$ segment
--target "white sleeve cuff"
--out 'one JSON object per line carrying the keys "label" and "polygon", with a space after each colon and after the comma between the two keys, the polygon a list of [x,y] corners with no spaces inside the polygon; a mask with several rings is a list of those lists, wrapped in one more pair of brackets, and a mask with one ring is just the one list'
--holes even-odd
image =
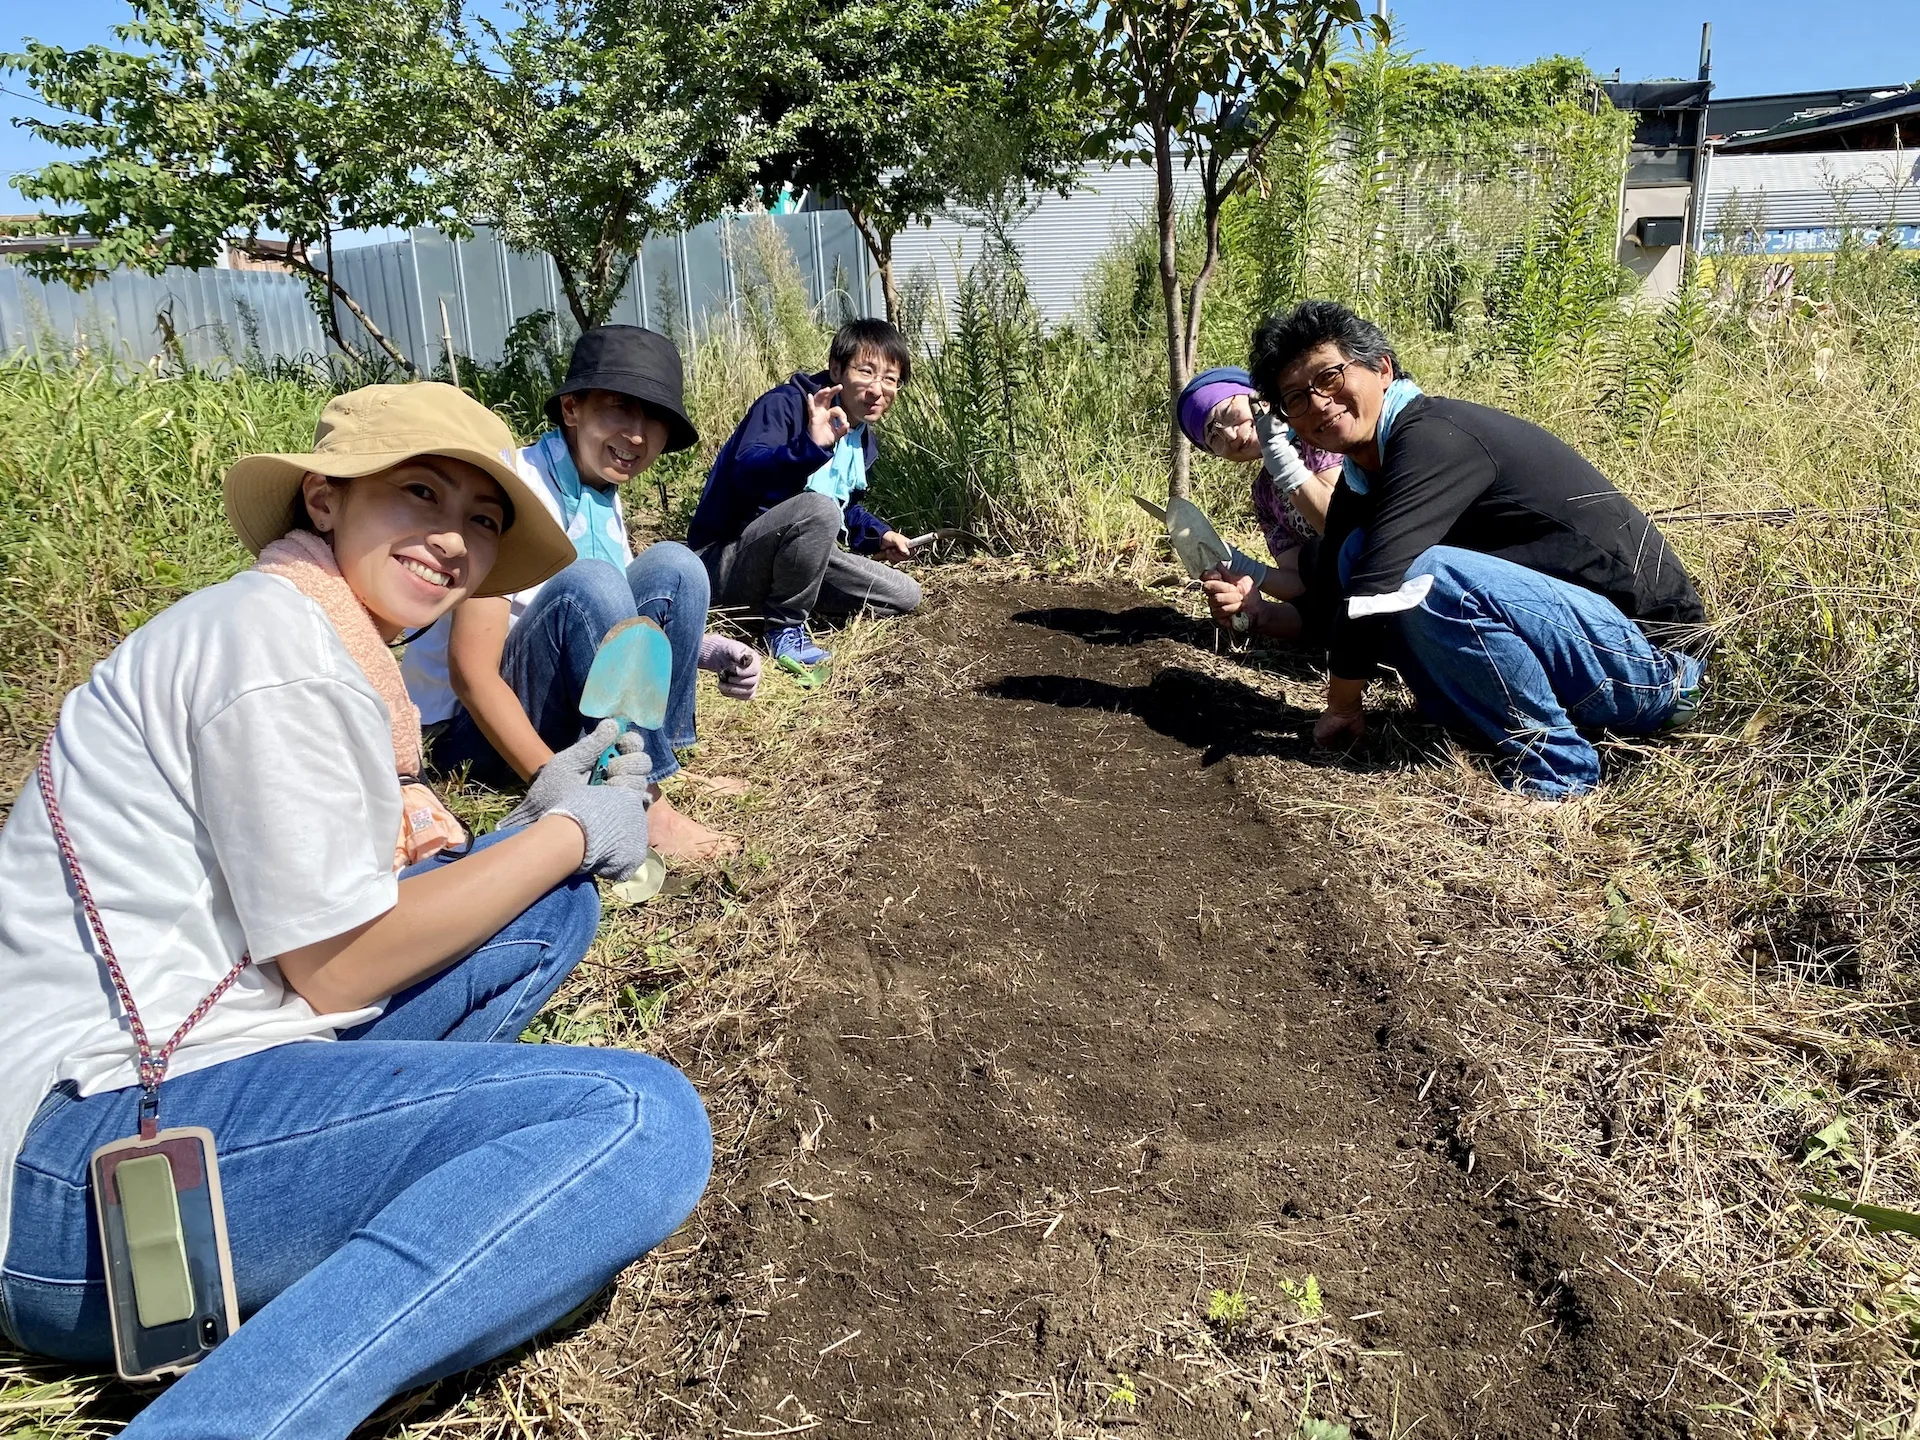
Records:
{"label": "white sleeve cuff", "polygon": [[1382,595],[1354,596],[1349,598],[1349,618],[1360,619],[1375,615],[1401,612],[1413,608],[1422,602],[1432,587],[1433,577],[1430,573],[1409,578],[1397,591]]}

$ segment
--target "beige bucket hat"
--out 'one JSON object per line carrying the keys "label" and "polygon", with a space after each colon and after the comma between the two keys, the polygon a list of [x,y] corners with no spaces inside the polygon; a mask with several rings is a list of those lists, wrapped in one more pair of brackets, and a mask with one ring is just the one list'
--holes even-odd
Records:
{"label": "beige bucket hat", "polygon": [[317,424],[313,452],[301,454],[256,454],[239,459],[224,475],[226,518],[253,554],[293,529],[302,478],[309,471],[343,480],[371,475],[421,455],[436,455],[470,463],[493,477],[509,498],[514,516],[500,539],[497,560],[475,596],[508,595],[548,580],[578,557],[574,546],[517,467],[517,445],[504,420],[464,392],[440,381],[368,386],[337,396],[326,404]]}

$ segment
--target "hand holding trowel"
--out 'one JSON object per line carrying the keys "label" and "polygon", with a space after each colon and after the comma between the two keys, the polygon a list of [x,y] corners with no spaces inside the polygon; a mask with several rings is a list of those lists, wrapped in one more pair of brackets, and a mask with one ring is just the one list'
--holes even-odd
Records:
{"label": "hand holding trowel", "polygon": [[1183,498],[1173,496],[1164,509],[1136,495],[1136,503],[1151,516],[1165,524],[1172,548],[1191,578],[1198,579],[1210,571],[1225,569],[1252,578],[1256,590],[1265,581],[1268,566],[1224,542],[1206,515],[1198,506]]}
{"label": "hand holding trowel", "polygon": [[[622,622],[609,631],[595,655],[582,692],[580,711],[587,718],[617,720],[623,732],[629,728],[657,730],[664,726],[672,663],[671,646],[658,624],[644,616]],[[667,869],[661,856],[649,847],[644,865],[612,886],[615,896],[636,905],[652,898],[663,886]],[[619,781],[618,769],[636,759],[646,765],[645,756],[625,757],[616,743],[601,753],[587,782],[591,785]],[[646,770],[641,768],[638,781],[644,785]]]}

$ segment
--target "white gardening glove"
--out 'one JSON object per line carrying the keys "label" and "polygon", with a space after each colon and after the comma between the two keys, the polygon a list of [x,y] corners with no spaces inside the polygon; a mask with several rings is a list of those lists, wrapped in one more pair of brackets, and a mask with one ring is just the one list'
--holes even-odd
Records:
{"label": "white gardening glove", "polygon": [[1315,478],[1288,438],[1285,423],[1270,411],[1263,411],[1254,418],[1255,429],[1263,454],[1265,467],[1283,493],[1289,494]]}
{"label": "white gardening glove", "polygon": [[702,638],[698,667],[717,674],[719,692],[727,698],[743,701],[751,700],[756,693],[760,677],[760,660],[757,652],[747,645],[722,635],[709,633]]}

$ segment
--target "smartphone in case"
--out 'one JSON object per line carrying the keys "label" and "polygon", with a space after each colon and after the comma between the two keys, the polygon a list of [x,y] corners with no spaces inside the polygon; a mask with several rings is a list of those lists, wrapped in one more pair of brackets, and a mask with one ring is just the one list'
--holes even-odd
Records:
{"label": "smartphone in case", "polygon": [[161,1130],[152,1140],[135,1137],[100,1147],[90,1161],[103,1252],[118,1374],[127,1381],[151,1381],[186,1372],[239,1326],[237,1304],[213,1135],[202,1126]]}

